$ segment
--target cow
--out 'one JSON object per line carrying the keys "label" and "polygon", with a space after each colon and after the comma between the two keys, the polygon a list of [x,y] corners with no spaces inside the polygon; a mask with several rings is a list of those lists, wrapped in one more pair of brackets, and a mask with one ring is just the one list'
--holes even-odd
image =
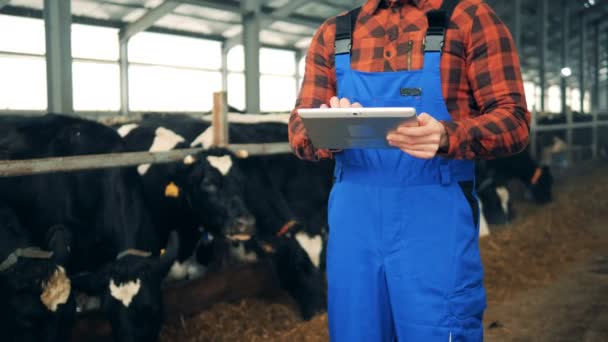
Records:
{"label": "cow", "polygon": [[530,154],[530,148],[528,147],[522,152],[512,156],[482,161],[478,161],[477,167],[483,169],[485,174],[483,178],[491,178],[494,183],[498,186],[506,186],[509,180],[514,179],[518,180],[525,185],[535,203],[540,204],[545,204],[551,202],[553,198],[552,191],[553,183],[554,179],[549,166],[540,164],[533,159]]}
{"label": "cow", "polygon": [[[244,176],[238,168],[232,168],[236,158],[229,150],[217,148],[203,151],[194,155],[189,155],[181,162],[177,163],[150,165],[139,165],[137,169],[143,181],[146,197],[149,202],[155,222],[161,227],[167,228],[160,234],[165,237],[171,228],[179,233],[181,243],[177,261],[170,270],[168,280],[192,279],[203,275],[206,269],[193,258],[196,245],[204,242],[203,236],[220,236],[238,240],[247,240],[254,234],[255,220],[244,203],[241,189],[244,182]],[[184,137],[160,125],[145,120],[138,124],[128,124],[118,127],[118,132],[122,136],[129,151],[147,151],[156,152],[189,147]]]}
{"label": "cow", "polygon": [[62,341],[67,339],[69,329],[75,318],[75,303],[70,280],[66,274],[65,265],[70,243],[69,233],[65,227],[57,226],[49,230],[49,235],[43,247],[53,247],[49,251],[43,250],[31,240],[27,231],[20,223],[12,209],[4,203],[0,203],[0,303],[0,329],[3,341],[11,342],[24,341]]}
{"label": "cow", "polygon": [[[322,212],[308,215],[305,210],[300,209],[317,203],[302,201],[302,194],[310,198],[316,194],[326,215],[326,198],[331,181],[331,172],[327,172],[328,184],[323,188],[310,184],[306,185],[306,179],[313,174],[306,174],[307,169],[298,173],[290,171],[307,164],[290,155],[284,156],[251,157],[243,159],[226,158],[224,163],[230,165],[230,172],[238,172],[246,177],[241,180],[241,195],[248,209],[255,216],[256,230],[255,238],[251,241],[230,241],[226,244],[222,237],[209,233],[197,250],[197,258],[202,263],[207,263],[220,253],[211,252],[219,246],[229,246],[228,254],[244,261],[256,261],[259,256],[272,256],[281,284],[299,303],[303,317],[307,319],[325,307],[322,273],[320,269],[324,242],[322,231],[327,224]],[[125,126],[119,128],[127,142],[136,130],[144,128],[149,131],[166,130],[173,133],[184,146],[210,148],[213,137],[210,122],[184,115],[145,115],[140,122],[129,127]],[[243,115],[239,117],[251,123],[244,124],[234,123],[230,124],[230,140],[234,143],[258,143],[287,141],[287,132],[285,122],[267,122],[256,125],[252,115]],[[289,187],[297,184],[306,191],[299,196],[291,196],[295,201],[289,201]],[[309,229],[307,220],[316,220],[314,228]],[[301,211],[302,215],[296,215],[295,210]],[[290,172],[295,178],[286,177]]]}
{"label": "cow", "polygon": [[482,220],[491,225],[501,225],[509,223],[514,217],[514,214],[511,197],[508,189],[505,184],[499,183],[494,176],[495,171],[487,169],[487,163],[483,162],[476,162],[476,191],[479,201],[481,209]]}
{"label": "cow", "polygon": [[[114,341],[157,341],[163,318],[161,282],[176,258],[179,242],[176,234],[171,235],[166,245],[160,240],[145,199],[140,178],[135,168],[123,167],[65,173],[61,172],[18,177],[0,178],[0,199],[11,207],[34,241],[42,241],[52,227],[60,225],[68,228],[72,238],[66,269],[74,290],[100,296],[102,310],[111,323]],[[109,127],[87,120],[56,114],[47,114],[42,117],[0,118],[0,159],[14,160],[105,153],[126,152],[126,147],[117,132]],[[161,248],[165,246],[165,253],[159,257]]]}

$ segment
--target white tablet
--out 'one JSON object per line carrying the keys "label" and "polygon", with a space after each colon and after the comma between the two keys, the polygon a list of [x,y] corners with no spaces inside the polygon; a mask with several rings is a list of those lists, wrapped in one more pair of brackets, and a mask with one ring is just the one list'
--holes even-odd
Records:
{"label": "white tablet", "polygon": [[404,123],[417,124],[415,108],[410,107],[376,107],[372,108],[327,108],[297,109],[299,114],[313,144],[317,148],[341,149],[354,148],[394,148],[387,143],[386,136],[389,131]]}

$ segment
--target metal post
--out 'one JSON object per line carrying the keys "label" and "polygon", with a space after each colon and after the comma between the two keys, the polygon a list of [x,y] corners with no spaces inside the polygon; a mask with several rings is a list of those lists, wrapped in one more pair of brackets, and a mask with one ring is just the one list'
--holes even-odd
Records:
{"label": "metal post", "polygon": [[243,41],[245,60],[245,83],[246,105],[246,111],[250,113],[260,113],[260,66],[259,59],[260,41],[259,37],[260,31],[260,17],[261,5],[260,0],[244,0],[240,2],[243,10]]}
{"label": "metal post", "polygon": [[594,27],[594,69],[594,81],[592,95],[592,108],[591,108],[593,117],[592,140],[592,158],[596,159],[598,155],[599,132],[598,125],[599,106],[600,102],[599,97],[600,75],[600,35],[599,22],[597,22]]}
{"label": "metal post", "polygon": [[546,72],[545,61],[547,57],[547,39],[548,5],[548,0],[541,0],[539,3],[540,15],[541,17],[539,21],[540,26],[539,31],[540,32],[539,36],[540,56],[539,54],[540,61],[539,65],[540,87],[541,96],[540,97],[540,111],[543,115],[545,111],[546,85]]}
{"label": "metal post", "polygon": [[128,40],[119,39],[120,59],[119,57],[120,71],[120,90],[121,94],[120,98],[121,104],[121,115],[125,116],[129,115],[129,79],[128,44]]}
{"label": "metal post", "polygon": [[585,52],[586,44],[586,24],[585,15],[581,13],[580,22],[580,48],[579,72],[580,102],[580,113],[584,115],[584,106],[585,84],[585,68],[586,50]]}
{"label": "metal post", "polygon": [[44,0],[44,14],[46,45],[47,83],[48,110],[49,112],[70,114],[73,113],[72,68],[71,39],[71,13],[70,0]]}
{"label": "metal post", "polygon": [[225,41],[223,44],[222,42],[221,57],[221,63],[222,85],[222,90],[227,92],[228,88],[228,65],[227,56],[229,51],[226,47]]}
{"label": "metal post", "polygon": [[213,146],[219,146],[224,147],[228,145],[229,137],[228,121],[227,112],[227,93],[223,91],[213,93],[213,110],[212,115],[213,137]]}
{"label": "metal post", "polygon": [[[569,67],[568,55],[569,29],[569,10],[568,6],[569,2],[568,0],[562,0],[562,19],[563,23],[562,28],[561,68]],[[567,97],[566,93],[567,91],[567,77],[561,74],[560,83],[561,107],[562,115],[568,116],[567,103]]]}
{"label": "metal post", "polygon": [[300,79],[304,76],[300,74],[300,72],[299,65],[300,61],[304,55],[304,54],[301,50],[297,50],[295,53],[295,63],[296,69],[295,78],[296,88],[296,92],[299,92],[300,86]]}
{"label": "metal post", "polygon": [[514,25],[513,32],[513,36],[515,41],[517,52],[521,53],[520,49],[521,47],[521,18],[522,14],[521,7],[521,0],[515,0],[513,2],[514,10],[513,25]]}
{"label": "metal post", "polygon": [[[531,113],[530,131],[529,136],[529,141],[531,154],[532,158],[537,159],[537,125],[538,109],[536,105],[535,105]],[[534,88],[533,97],[536,98],[536,84],[534,84]]]}

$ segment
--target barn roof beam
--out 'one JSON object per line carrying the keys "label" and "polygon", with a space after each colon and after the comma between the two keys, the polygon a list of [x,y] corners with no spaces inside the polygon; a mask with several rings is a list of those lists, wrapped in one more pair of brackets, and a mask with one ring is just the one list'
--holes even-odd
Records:
{"label": "barn roof beam", "polygon": [[[272,14],[275,10],[274,8],[266,6],[262,6],[260,16],[263,19],[271,19],[284,21],[288,23],[298,25],[310,27],[316,29],[324,20],[316,18],[312,18],[307,16],[297,15],[292,14],[292,15],[283,17]],[[241,15],[244,15],[246,11],[243,11],[239,5],[221,0],[175,0],[182,4],[186,4],[210,8],[229,12]],[[296,0],[292,0],[291,1],[296,2]]]}
{"label": "barn roof beam", "polygon": [[162,3],[156,7],[150,10],[137,20],[125,26],[121,29],[119,33],[119,37],[121,41],[127,41],[136,34],[140,32],[144,31],[152,26],[160,19],[171,12],[181,4],[179,2],[167,0]]}
{"label": "barn roof beam", "polygon": [[[287,17],[296,10],[308,2],[310,0],[292,0],[285,5],[273,11],[270,15],[263,19],[260,23],[260,31],[270,26],[277,20],[283,19]],[[227,51],[235,46],[243,43],[243,36],[242,32],[230,38],[225,42],[224,49]]]}
{"label": "barn roof beam", "polygon": [[11,0],[0,0],[0,9],[5,6],[9,4]]}

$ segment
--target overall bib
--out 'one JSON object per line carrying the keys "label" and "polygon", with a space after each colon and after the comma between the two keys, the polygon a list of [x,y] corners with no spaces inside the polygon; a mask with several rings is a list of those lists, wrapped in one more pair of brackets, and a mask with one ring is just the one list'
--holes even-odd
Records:
{"label": "overall bib", "polygon": [[[330,231],[327,254],[329,334],[332,341],[397,341],[415,342],[482,341],[482,316],[486,303],[478,241],[479,208],[474,190],[474,162],[467,160],[450,160],[439,157],[428,160],[415,158],[397,149],[348,149],[336,154],[335,181],[328,203]],[[418,113],[426,112],[439,120],[451,120],[442,93],[440,77],[440,58],[446,20],[436,20],[439,10],[427,15],[428,23],[423,70],[373,73],[352,70],[350,66],[350,46],[352,31],[353,12],[338,18],[335,59],[338,95],[360,103],[365,107],[394,106],[415,107]],[[415,96],[403,96],[404,89],[419,89]]]}

